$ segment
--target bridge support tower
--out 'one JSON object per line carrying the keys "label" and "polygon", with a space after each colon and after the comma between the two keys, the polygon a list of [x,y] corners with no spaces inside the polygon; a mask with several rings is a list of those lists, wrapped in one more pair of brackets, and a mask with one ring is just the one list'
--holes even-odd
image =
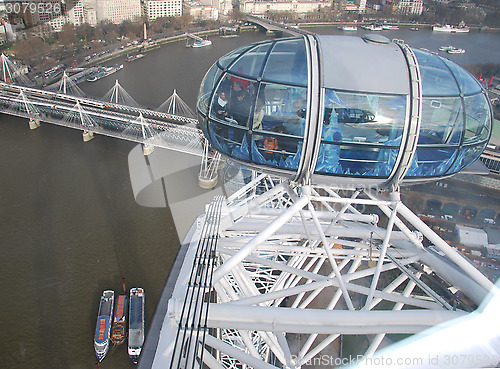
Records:
{"label": "bridge support tower", "polygon": [[143,150],[143,154],[146,156],[150,155],[154,150],[155,146],[151,144],[146,143],[142,145]]}
{"label": "bridge support tower", "polygon": [[29,126],[30,130],[33,130],[39,127],[40,127],[40,121],[41,120],[35,119],[30,118],[29,121]]}
{"label": "bridge support tower", "polygon": [[91,131],[84,130],[82,135],[83,137],[83,141],[86,142],[87,142],[93,139],[94,137],[94,133]]}

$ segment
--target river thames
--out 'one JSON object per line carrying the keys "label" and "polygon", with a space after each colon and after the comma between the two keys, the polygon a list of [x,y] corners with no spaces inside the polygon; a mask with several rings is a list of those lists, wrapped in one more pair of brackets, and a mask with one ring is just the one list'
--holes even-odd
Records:
{"label": "river thames", "polygon": [[[144,286],[146,293],[146,325],[150,322],[158,299],[178,249],[179,237],[174,222],[177,213],[168,208],[145,208],[135,202],[129,176],[128,155],[136,144],[101,136],[84,144],[79,131],[46,124],[31,132],[25,120],[2,115],[0,119],[0,166],[2,174],[0,182],[0,244],[2,255],[0,259],[0,280],[3,291],[0,306],[2,317],[0,340],[1,366],[9,369],[48,368],[94,368],[96,360],[93,347],[93,338],[99,299],[103,289],[114,289],[119,294],[122,276],[126,278],[127,287]],[[212,46],[198,49],[185,48],[185,41],[168,44],[159,49],[148,52],[144,59],[125,64],[123,56],[106,64],[124,63],[124,68],[116,74],[93,83],[83,83],[79,86],[90,96],[101,97],[113,86],[116,79],[139,104],[153,108],[158,106],[171,95],[174,89],[194,109],[198,88],[204,74],[213,62],[235,48],[267,38],[263,33],[247,32],[236,38],[211,37]],[[474,33],[459,35],[439,34],[426,30],[418,31],[400,30],[383,32],[387,37],[403,39],[412,46],[436,51],[440,46],[451,45],[466,49],[466,54],[450,56],[452,60],[462,65],[500,61],[500,33]],[[110,350],[100,368],[131,368],[135,366],[129,361],[125,345]],[[342,34],[336,28],[323,27],[309,30],[323,34]],[[190,196],[189,190],[178,188],[183,197]],[[195,186],[197,173],[193,170],[191,185]],[[362,35],[367,31],[359,30],[354,35]],[[168,194],[169,201],[179,194]]]}

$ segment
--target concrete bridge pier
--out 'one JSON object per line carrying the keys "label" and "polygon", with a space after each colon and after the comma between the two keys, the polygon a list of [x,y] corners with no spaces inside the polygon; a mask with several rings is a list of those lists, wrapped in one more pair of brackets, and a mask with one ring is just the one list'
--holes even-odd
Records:
{"label": "concrete bridge pier", "polygon": [[87,142],[93,139],[94,137],[94,136],[93,132],[89,131],[83,131],[83,141],[86,142]]}
{"label": "concrete bridge pier", "polygon": [[39,127],[40,125],[40,120],[36,119],[34,119],[30,118],[29,121],[29,126],[30,130],[33,130]]}
{"label": "concrete bridge pier", "polygon": [[151,154],[154,150],[155,146],[151,144],[146,144],[148,143],[142,145],[142,147],[144,156],[147,156]]}

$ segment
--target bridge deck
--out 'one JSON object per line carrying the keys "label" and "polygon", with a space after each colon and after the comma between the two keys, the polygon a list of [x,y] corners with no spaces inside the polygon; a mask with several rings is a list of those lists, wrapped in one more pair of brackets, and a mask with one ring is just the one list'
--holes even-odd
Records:
{"label": "bridge deck", "polygon": [[0,112],[30,119],[59,125],[103,135],[199,155],[203,155],[203,146],[204,138],[202,132],[196,127],[197,121],[194,119],[138,107],[134,107],[87,98],[78,97],[32,88],[12,85],[0,82]]}

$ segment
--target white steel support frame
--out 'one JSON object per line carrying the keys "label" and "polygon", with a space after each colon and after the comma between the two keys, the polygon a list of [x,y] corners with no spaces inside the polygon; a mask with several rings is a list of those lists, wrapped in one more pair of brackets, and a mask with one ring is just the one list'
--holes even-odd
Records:
{"label": "white steel support frame", "polygon": [[185,117],[194,118],[197,116],[188,105],[180,98],[175,89],[172,94],[172,95],[159,106],[156,110],[159,112],[164,112],[168,114],[176,115],[180,115]]}
{"label": "white steel support frame", "polygon": [[139,108],[139,104],[132,97],[119,83],[120,82],[116,78],[115,83],[111,89],[103,96],[102,100],[110,102],[117,105],[122,105]]}
{"label": "white steel support frame", "polygon": [[61,94],[70,95],[76,97],[83,97],[86,95],[85,94],[69,75],[67,74],[66,70],[65,70],[59,82],[58,83],[59,86],[57,92]]}
{"label": "white steel support frame", "polygon": [[7,56],[4,56],[6,55],[2,53],[1,57],[2,63],[2,81],[5,83],[11,83],[12,81],[12,75],[9,66],[9,60]]}
{"label": "white steel support frame", "polygon": [[201,162],[200,171],[198,177],[199,183],[201,187],[206,188],[214,188],[217,182],[218,172],[221,156],[220,152],[211,149],[210,145],[206,137],[203,143],[203,153]]}
{"label": "white steel support frame", "polygon": [[59,89],[59,92],[61,92],[65,94],[67,94],[68,88],[67,90],[68,85],[67,81],[68,79],[68,75],[67,77],[66,71],[64,71],[60,82],[61,82]]}
{"label": "white steel support frame", "polygon": [[76,123],[76,124],[81,126],[81,128],[84,132],[93,131],[97,126],[91,114],[87,113],[87,112],[82,106],[78,100],[73,108],[65,115],[64,121],[68,123],[68,124],[72,123]]}
{"label": "white steel support frame", "polygon": [[35,119],[39,119],[40,115],[40,113],[39,109],[37,109],[35,105],[30,102],[23,91],[21,90],[18,97],[18,100],[22,101],[22,104],[26,113],[32,118]]}
{"label": "white steel support frame", "polygon": [[25,75],[22,72],[19,64],[14,64],[3,52],[0,57],[1,61],[1,65],[2,71],[0,76],[0,80],[5,83],[10,84],[16,82],[25,86],[32,86],[33,82]]}
{"label": "white steel support frame", "polygon": [[[222,204],[215,252],[210,263],[213,272],[210,286],[205,285],[207,310],[204,334],[197,336],[203,355],[198,357],[208,368],[300,368],[321,354],[336,358],[344,357],[342,341],[357,336],[357,354],[370,357],[394,338],[391,334],[414,334],[452,319],[468,315],[495,286],[456,251],[440,238],[402,203],[398,191],[389,194],[361,189],[342,194],[331,187],[299,186],[261,174],[225,200]],[[186,288],[185,283],[193,265],[188,252],[171,298],[152,368],[161,368],[178,359],[171,341],[178,329],[193,317],[181,314]],[[423,236],[446,255],[446,261],[431,248],[424,246]],[[199,220],[199,230],[205,222],[213,220],[213,215]],[[368,210],[363,215],[355,206],[364,204]],[[193,249],[198,242],[196,233],[190,241]],[[454,278],[452,270],[460,274],[462,278]]]}
{"label": "white steel support frame", "polygon": [[[107,136],[141,143],[150,147],[160,147],[203,157],[203,144],[205,139],[200,129],[194,126],[195,121],[191,118],[173,115],[156,111],[111,103],[105,103],[101,101],[61,94],[49,91],[11,85],[0,82],[0,105],[5,106],[4,113],[22,117],[35,121],[41,121]],[[162,120],[171,118],[175,123]]]}

